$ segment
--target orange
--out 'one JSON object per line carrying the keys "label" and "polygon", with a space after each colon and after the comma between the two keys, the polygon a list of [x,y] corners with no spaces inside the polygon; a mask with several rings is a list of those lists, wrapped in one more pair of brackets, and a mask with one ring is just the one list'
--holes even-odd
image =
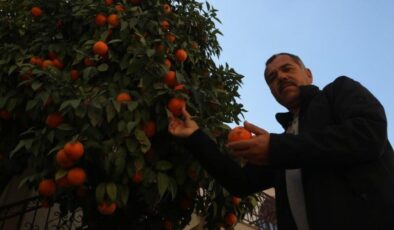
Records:
{"label": "orange", "polygon": [[190,93],[189,92],[186,88],[184,84],[179,84],[174,87],[174,91],[182,91],[186,93]]}
{"label": "orange", "polygon": [[56,59],[52,60],[52,62],[55,67],[59,69],[63,69],[64,65],[62,61],[58,58],[54,58]]}
{"label": "orange", "polygon": [[116,203],[108,203],[104,202],[100,204],[99,204],[97,208],[100,213],[104,215],[110,215],[114,213],[117,207]]}
{"label": "orange", "polygon": [[113,0],[104,0],[105,5],[108,6],[112,5],[113,4]]}
{"label": "orange", "polygon": [[80,168],[74,168],[70,170],[69,171],[67,174],[67,178],[70,184],[70,185],[75,186],[79,186],[83,184],[86,180],[86,174],[84,169]]}
{"label": "orange", "polygon": [[228,142],[231,142],[243,140],[247,140],[252,138],[252,133],[243,127],[239,126],[240,127],[236,127],[231,130],[228,135]]}
{"label": "orange", "polygon": [[167,58],[164,60],[164,64],[167,68],[168,66],[168,69],[170,69],[172,65],[170,60]]}
{"label": "orange", "polygon": [[58,187],[63,188],[70,187],[70,183],[67,178],[67,175],[64,176],[59,179],[57,181],[56,179],[56,183]]}
{"label": "orange", "polygon": [[167,106],[169,110],[174,116],[178,116],[182,115],[182,108],[186,105],[186,101],[184,99],[180,98],[171,98]]}
{"label": "orange", "polygon": [[176,60],[178,60],[180,62],[184,62],[187,58],[188,54],[187,56],[187,52],[183,49],[178,49],[175,53]]}
{"label": "orange", "polygon": [[48,54],[49,59],[53,60],[59,57],[58,56],[54,51],[49,51]]}
{"label": "orange", "polygon": [[12,115],[9,111],[1,109],[0,110],[0,118],[4,120],[10,120],[12,116]]}
{"label": "orange", "polygon": [[176,76],[176,72],[174,71],[168,71],[164,77],[164,81],[167,86],[171,88],[177,85],[178,84]]}
{"label": "orange", "polygon": [[232,226],[237,223],[237,217],[234,213],[230,213],[226,215],[225,218],[225,222],[228,226]]}
{"label": "orange", "polygon": [[93,60],[88,57],[85,57],[83,61],[85,66],[95,66],[96,64]]}
{"label": "orange", "polygon": [[99,55],[102,56],[106,55],[108,52],[108,47],[106,43],[102,41],[100,41],[96,42],[93,46],[93,48],[92,48],[94,53]]}
{"label": "orange", "polygon": [[103,26],[105,25],[107,21],[107,17],[102,13],[100,13],[96,15],[95,20],[95,24],[98,26]]}
{"label": "orange", "polygon": [[52,60],[47,60],[49,59],[45,60],[44,60],[42,64],[42,68],[45,69],[46,69],[50,66],[54,66],[54,64]]}
{"label": "orange", "polygon": [[176,36],[172,33],[167,33],[165,36],[166,40],[171,43],[174,43],[176,39]]}
{"label": "orange", "polygon": [[137,5],[141,3],[141,0],[130,0],[130,1],[133,5]]}
{"label": "orange", "polygon": [[125,102],[131,101],[131,97],[128,93],[124,92],[123,93],[119,93],[116,97],[116,101],[120,103]]}
{"label": "orange", "polygon": [[241,198],[234,196],[231,197],[231,202],[234,206],[238,206],[240,204],[241,200]]}
{"label": "orange", "polygon": [[131,178],[134,183],[138,184],[142,182],[143,180],[143,176],[141,172],[136,172],[133,176],[132,174],[132,178]]}
{"label": "orange", "polygon": [[39,17],[41,16],[43,12],[41,8],[39,7],[32,7],[31,10],[31,14],[35,17]]}
{"label": "orange", "polygon": [[50,179],[43,179],[39,184],[38,191],[40,195],[45,197],[49,197],[55,194],[56,190],[56,186],[54,181]]}
{"label": "orange", "polygon": [[119,4],[118,3],[115,7],[115,8],[118,12],[122,12],[126,9],[125,8],[123,5]]}
{"label": "orange", "polygon": [[75,81],[76,80],[79,78],[79,74],[77,70],[73,69],[70,71],[70,73],[71,79]]}
{"label": "orange", "polygon": [[39,66],[42,66],[43,62],[42,58],[34,56],[34,57],[31,58],[30,61],[31,64]]}
{"label": "orange", "polygon": [[56,112],[54,113],[52,113],[47,116],[46,123],[50,128],[55,128],[62,124],[64,120],[63,116],[60,113]]}
{"label": "orange", "polygon": [[74,161],[69,158],[68,157],[65,152],[64,149],[61,149],[57,152],[56,157],[56,161],[60,167],[64,169],[69,168],[74,165]]}
{"label": "orange", "polygon": [[167,220],[164,221],[163,226],[164,224],[164,229],[167,230],[173,230],[174,229],[173,222],[172,221],[167,219]]}
{"label": "orange", "polygon": [[170,5],[166,3],[167,4],[163,4],[162,7],[164,13],[167,14],[171,12],[172,10]]}
{"label": "orange", "polygon": [[156,123],[153,121],[150,121],[146,122],[143,126],[143,130],[147,137],[153,137],[155,135],[156,131]]}
{"label": "orange", "polygon": [[162,29],[164,30],[168,30],[170,26],[169,22],[166,20],[162,20],[160,24]]}
{"label": "orange", "polygon": [[84,154],[84,147],[82,143],[78,141],[73,141],[75,142],[69,142],[64,145],[64,150],[66,157],[72,161],[76,161],[80,159]]}
{"label": "orange", "polygon": [[162,54],[165,50],[165,46],[162,44],[156,44],[155,49],[157,53]]}
{"label": "orange", "polygon": [[115,27],[119,26],[120,22],[119,18],[117,14],[112,14],[107,17],[108,24],[109,24],[114,27]]}

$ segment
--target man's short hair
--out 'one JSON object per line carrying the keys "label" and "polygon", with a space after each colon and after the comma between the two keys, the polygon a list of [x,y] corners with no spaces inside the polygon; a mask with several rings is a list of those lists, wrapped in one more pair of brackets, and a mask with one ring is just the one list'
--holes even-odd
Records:
{"label": "man's short hair", "polygon": [[[279,53],[273,55],[268,59],[267,60],[265,64],[266,66],[268,65],[275,59],[279,56],[282,55],[284,55],[288,56],[296,62],[300,67],[305,68],[305,66],[302,60],[301,59],[301,58],[294,54],[283,52]],[[266,71],[264,71],[264,75],[266,75]]]}

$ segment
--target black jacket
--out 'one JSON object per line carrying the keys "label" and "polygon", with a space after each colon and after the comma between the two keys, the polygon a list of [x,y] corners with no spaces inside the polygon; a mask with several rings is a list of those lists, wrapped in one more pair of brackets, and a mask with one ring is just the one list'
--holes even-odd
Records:
{"label": "black jacket", "polygon": [[[245,196],[271,187],[275,187],[278,225],[279,230],[296,229],[289,207],[285,182],[285,169],[296,168],[301,168],[302,172],[306,208],[310,230],[342,230],[389,230],[394,229],[394,159],[393,150],[387,138],[387,123],[383,107],[373,95],[359,83],[347,77],[340,77],[320,91],[316,86],[302,86],[300,90],[302,102],[299,119],[299,134],[270,134],[269,166],[255,166],[249,164],[242,168],[228,157],[220,153],[212,140],[199,130],[189,137],[187,141],[189,148],[207,171],[234,195]],[[281,125],[286,129],[293,116],[289,113],[281,113],[276,116]]]}

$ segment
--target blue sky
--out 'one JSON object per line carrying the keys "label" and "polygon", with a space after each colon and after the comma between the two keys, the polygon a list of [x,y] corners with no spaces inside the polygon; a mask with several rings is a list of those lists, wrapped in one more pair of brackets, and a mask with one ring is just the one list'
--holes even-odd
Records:
{"label": "blue sky", "polygon": [[285,51],[297,54],[302,58],[306,66],[312,70],[314,77],[314,83],[321,88],[341,75],[346,75],[360,82],[366,87],[378,98],[385,108],[388,121],[389,140],[394,141],[394,104],[392,100],[394,96],[394,71],[391,71],[394,66],[394,1],[390,0],[247,0],[243,1],[225,0],[208,0],[218,11],[218,16],[222,23],[217,25],[224,35],[218,38],[223,50],[218,62],[222,64],[226,62],[239,73],[245,76],[241,91],[241,102],[248,111],[245,115],[246,120],[266,129],[271,132],[282,132],[281,128],[274,119],[274,113],[287,110],[276,103],[263,79],[264,63],[272,54]]}

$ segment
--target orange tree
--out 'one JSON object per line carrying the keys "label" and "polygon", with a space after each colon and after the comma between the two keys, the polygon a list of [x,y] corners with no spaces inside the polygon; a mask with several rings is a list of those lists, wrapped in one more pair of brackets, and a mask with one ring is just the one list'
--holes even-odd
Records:
{"label": "orange tree", "polygon": [[20,184],[37,190],[45,202],[59,202],[63,214],[82,206],[84,222],[90,227],[107,226],[111,229],[130,227],[141,229],[180,229],[189,223],[193,210],[206,217],[207,228],[230,227],[237,218],[226,222],[226,216],[236,214],[239,218],[254,202],[254,198],[248,198],[236,203],[232,202],[233,198],[205,172],[182,144],[182,140],[173,137],[167,133],[167,115],[169,110],[179,115],[179,108],[185,103],[200,125],[218,144],[223,151],[228,129],[225,123],[239,122],[238,116],[243,112],[242,105],[236,102],[242,77],[227,65],[218,67],[211,58],[219,55],[221,50],[216,37],[220,32],[215,26],[216,10],[207,3],[200,3],[194,0],[85,0],[81,1],[11,0],[0,4],[0,75],[0,133],[0,165],[2,186],[6,179],[27,168],[32,169],[32,174],[22,180]]}

